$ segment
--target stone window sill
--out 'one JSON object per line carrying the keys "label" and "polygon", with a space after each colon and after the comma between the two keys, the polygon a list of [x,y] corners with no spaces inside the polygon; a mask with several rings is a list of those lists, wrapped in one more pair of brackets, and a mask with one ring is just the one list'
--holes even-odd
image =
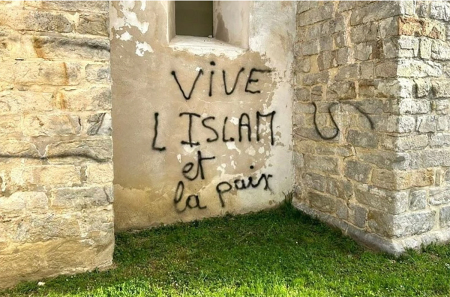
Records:
{"label": "stone window sill", "polygon": [[248,50],[242,48],[231,45],[219,40],[213,38],[205,37],[183,36],[178,35],[173,38],[172,39],[169,44],[169,47],[175,50],[186,51],[196,55],[208,55],[212,54],[218,56],[223,55],[232,59],[236,58],[244,53]]}

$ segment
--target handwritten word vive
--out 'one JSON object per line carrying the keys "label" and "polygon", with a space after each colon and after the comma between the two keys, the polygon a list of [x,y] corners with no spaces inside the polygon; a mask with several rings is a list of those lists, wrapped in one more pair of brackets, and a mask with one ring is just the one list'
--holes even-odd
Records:
{"label": "handwritten word vive", "polygon": [[[257,94],[261,93],[260,89],[255,88],[253,84],[259,82],[258,73],[269,73],[272,71],[269,69],[262,69],[252,68],[249,72],[248,77],[246,81],[244,90],[246,93]],[[194,79],[191,88],[183,88],[177,75],[176,71],[172,71],[171,73],[182,95],[185,100],[190,100],[198,82],[200,77],[204,75],[203,69],[199,69],[197,74]],[[240,74],[245,72],[245,68],[241,68],[237,73],[234,79],[233,86],[228,90],[227,83],[227,74],[225,70],[222,70],[222,75],[224,91],[225,95],[231,95],[235,90],[239,80]],[[213,67],[209,72],[209,90],[208,94],[210,98],[213,94],[213,83],[215,71]],[[212,67],[216,65],[214,61],[211,61],[210,64]]]}

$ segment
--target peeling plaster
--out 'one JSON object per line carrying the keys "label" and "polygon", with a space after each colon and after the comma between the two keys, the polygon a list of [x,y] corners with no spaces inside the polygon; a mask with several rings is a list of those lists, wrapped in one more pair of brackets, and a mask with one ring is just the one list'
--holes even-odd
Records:
{"label": "peeling plaster", "polygon": [[145,52],[153,52],[153,50],[150,45],[145,42],[141,43],[137,41],[136,42],[136,53],[137,55],[143,57]]}
{"label": "peeling plaster", "polygon": [[[123,0],[119,2],[123,16],[124,17],[118,17],[117,10],[112,6],[112,12],[113,16],[110,17],[111,22],[110,26],[116,30],[122,30],[124,26],[130,28],[134,27],[138,29],[143,34],[147,32],[149,28],[149,22],[140,22],[135,12],[132,11],[135,5],[135,1],[127,1]],[[141,6],[141,10],[145,9],[145,1],[140,1],[144,3]]]}
{"label": "peeling plaster", "polygon": [[[127,41],[133,40],[131,39],[133,38],[132,35],[128,32],[127,31],[120,36],[120,40]],[[119,38],[118,36],[117,38]]]}

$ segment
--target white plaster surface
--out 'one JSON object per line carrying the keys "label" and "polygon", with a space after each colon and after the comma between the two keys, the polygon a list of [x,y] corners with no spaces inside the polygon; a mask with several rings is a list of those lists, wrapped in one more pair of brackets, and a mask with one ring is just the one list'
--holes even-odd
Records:
{"label": "white plaster surface", "polygon": [[[171,23],[170,15],[171,7],[168,2],[126,3],[113,3],[112,35],[113,123],[115,177],[115,212],[117,229],[135,229],[232,213],[242,213],[271,207],[284,200],[284,195],[293,189],[292,158],[292,82],[293,46],[295,27],[295,2],[247,2],[249,24],[247,49],[210,38],[177,36],[168,41]],[[192,140],[201,144],[192,146],[180,143],[189,139],[189,118],[185,113],[197,113],[192,119]],[[257,114],[270,114],[274,111],[272,127],[268,118],[261,118],[257,127]],[[202,165],[203,177],[198,166],[198,150],[204,159]],[[239,123],[241,118],[243,124],[241,128],[242,138],[239,142]],[[250,142],[247,137],[248,120],[251,127]],[[235,185],[247,184],[248,189],[240,190]],[[158,113],[158,127],[155,126],[155,113]],[[146,22],[150,23],[147,30],[141,30]],[[221,202],[218,188],[224,191]],[[189,180],[183,172],[192,178],[196,174],[195,180]],[[191,97],[185,100],[181,91]],[[212,129],[217,133],[217,140],[207,141],[216,137]],[[230,94],[225,93],[224,78],[227,85],[226,89]],[[270,126],[274,137],[272,144]],[[257,140],[257,128],[261,135]],[[177,186],[182,181],[183,188]],[[251,180],[254,187],[248,185]],[[247,90],[259,91],[252,93]]]}

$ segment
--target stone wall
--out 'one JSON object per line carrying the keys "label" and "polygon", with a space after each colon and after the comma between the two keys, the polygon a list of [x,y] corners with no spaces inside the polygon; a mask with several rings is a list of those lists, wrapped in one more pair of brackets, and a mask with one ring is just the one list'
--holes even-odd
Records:
{"label": "stone wall", "polygon": [[33,280],[65,273],[73,273],[111,265],[114,242],[112,200],[112,179],[111,100],[109,63],[108,14],[108,2],[81,2],[1,1],[0,7],[0,223],[0,287],[10,286],[21,280]]}
{"label": "stone wall", "polygon": [[294,104],[294,130],[297,207],[342,229],[350,235],[369,245],[391,252],[398,253],[409,247],[415,247],[434,241],[448,241],[448,196],[445,192],[448,152],[448,96],[446,88],[446,62],[450,53],[446,39],[446,21],[449,11],[448,3],[420,2],[415,7],[411,1],[395,2],[341,2],[299,2],[297,18],[298,38],[296,45],[297,63],[296,73],[297,81],[296,90],[297,98]]}

